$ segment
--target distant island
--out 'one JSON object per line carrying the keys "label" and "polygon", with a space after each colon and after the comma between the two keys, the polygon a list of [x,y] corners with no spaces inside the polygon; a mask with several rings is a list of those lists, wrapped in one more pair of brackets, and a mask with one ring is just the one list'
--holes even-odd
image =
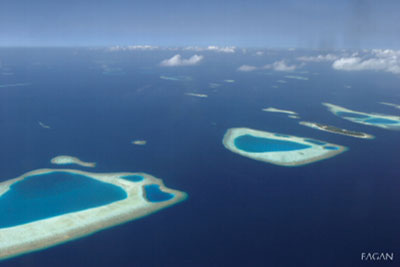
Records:
{"label": "distant island", "polygon": [[206,94],[192,93],[185,93],[185,95],[190,96],[201,98],[206,98],[209,96]]}
{"label": "distant island", "polygon": [[280,109],[272,107],[267,107],[269,108],[263,108],[262,111],[268,112],[283,113],[293,115],[297,115],[297,112],[292,111],[288,110]]}
{"label": "distant island", "polygon": [[308,164],[335,156],[347,150],[346,147],[314,139],[257,130],[246,128],[230,128],[225,134],[223,140],[223,145],[229,150],[242,156],[261,161],[288,167],[299,166]]}
{"label": "distant island", "polygon": [[300,121],[299,124],[305,126],[324,131],[333,133],[338,134],[355,137],[358,138],[369,139],[373,139],[376,138],[372,135],[366,133],[353,131],[348,130],[339,128],[334,126],[322,124],[314,122],[312,122]]}
{"label": "distant island", "polygon": [[85,162],[76,157],[69,156],[65,155],[59,155],[61,156],[57,156],[51,159],[51,163],[54,164],[61,165],[76,164],[85,167],[90,167],[92,168],[96,166],[96,163],[94,162]]}
{"label": "distant island", "polygon": [[387,106],[391,106],[397,109],[400,109],[400,105],[392,103],[384,102],[380,102],[380,104],[387,105]]}
{"label": "distant island", "polygon": [[321,103],[324,105],[334,114],[342,118],[353,122],[371,126],[379,127],[384,129],[393,130],[400,130],[400,117],[398,116],[370,113],[356,111],[349,109],[336,105],[328,103]]}
{"label": "distant island", "polygon": [[44,122],[39,121],[38,123],[42,128],[46,129],[50,129],[51,127],[50,126],[43,123]]}
{"label": "distant island", "polygon": [[113,226],[146,216],[182,201],[187,197],[186,193],[165,187],[162,180],[145,173],[92,173],[68,169],[40,169],[23,174],[16,178],[0,183],[0,211],[4,216],[0,216],[0,260],[43,249],[86,236]]}

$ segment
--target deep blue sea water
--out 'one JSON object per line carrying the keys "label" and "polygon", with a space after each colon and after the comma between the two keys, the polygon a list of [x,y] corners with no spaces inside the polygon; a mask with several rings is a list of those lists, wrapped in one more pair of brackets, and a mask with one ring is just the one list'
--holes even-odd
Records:
{"label": "deep blue sea water", "polygon": [[0,214],[4,215],[0,220],[0,227],[10,227],[68,213],[101,206],[126,198],[127,194],[122,188],[90,178],[83,175],[64,172],[51,172],[45,174],[30,176],[12,185],[9,191],[0,197]]}
{"label": "deep blue sea water", "polygon": [[[364,266],[360,259],[361,252],[380,251],[400,253],[399,172],[399,132],[353,123],[333,115],[320,102],[327,102],[359,111],[399,115],[398,110],[377,103],[384,102],[400,103],[399,77],[389,73],[373,72],[342,72],[332,70],[329,63],[309,64],[304,67],[308,81],[289,79],[277,89],[271,86],[288,74],[265,70],[247,73],[235,71],[242,64],[262,65],[283,59],[291,59],[310,51],[272,51],[259,58],[250,53],[220,54],[204,51],[204,61],[197,66],[174,68],[159,67],[159,62],[174,55],[177,51],[139,51],[112,53],[101,50],[75,49],[21,49],[0,49],[1,66],[14,75],[0,76],[0,84],[29,83],[28,86],[0,88],[0,180],[7,180],[34,169],[52,166],[49,159],[60,154],[76,156],[84,160],[97,162],[96,172],[140,171],[149,173],[163,179],[166,186],[187,192],[190,196],[186,201],[141,219],[124,224],[69,243],[1,262],[1,266],[317,266]],[[234,127],[245,127],[312,138],[349,147],[348,151],[335,157],[305,166],[288,168],[252,160],[233,153],[224,148],[222,141],[225,130]],[[304,127],[284,114],[272,114],[260,110],[269,106],[297,111],[302,119],[373,134],[376,138],[372,140],[357,139]],[[160,75],[192,77],[181,81],[160,80]],[[185,91],[209,94],[207,99],[185,96]],[[147,139],[145,147],[132,145],[131,140]],[[116,70],[113,75],[104,75],[104,66]],[[40,128],[38,121],[48,124],[52,129]],[[220,83],[218,88],[210,88],[209,83]],[[224,83],[223,79],[234,79],[236,83]],[[192,52],[181,52],[183,57],[191,56]]]}
{"label": "deep blue sea water", "polygon": [[346,112],[339,111],[339,112],[335,113],[339,116],[344,117],[348,117],[361,119],[365,119],[369,118],[369,116],[361,114],[356,113]]}

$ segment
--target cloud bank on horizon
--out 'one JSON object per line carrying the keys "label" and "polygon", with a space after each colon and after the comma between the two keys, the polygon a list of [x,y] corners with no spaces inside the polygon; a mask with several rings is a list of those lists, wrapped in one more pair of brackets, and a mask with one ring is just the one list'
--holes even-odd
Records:
{"label": "cloud bank on horizon", "polygon": [[199,52],[204,51],[212,51],[226,53],[235,53],[236,51],[236,47],[234,46],[229,46],[221,47],[213,45],[211,45],[206,47],[192,46],[188,46],[183,48],[183,50],[195,51]]}
{"label": "cloud bank on horizon", "polygon": [[376,49],[372,50],[370,54],[362,55],[355,54],[349,57],[344,57],[337,59],[333,62],[332,67],[337,70],[350,71],[360,71],[364,70],[383,71],[392,73],[396,74],[400,74],[400,50],[386,50]]}
{"label": "cloud bank on horizon", "polygon": [[168,59],[163,60],[160,64],[162,66],[166,67],[185,66],[192,66],[197,64],[201,61],[202,61],[204,57],[202,55],[198,55],[196,54],[187,59],[182,58],[180,54],[177,54],[172,57]]}
{"label": "cloud bank on horizon", "polygon": [[270,69],[275,71],[279,71],[288,72],[293,71],[302,66],[303,65],[288,65],[285,60],[281,60],[279,61],[275,61],[275,62],[271,64],[267,64],[261,67],[254,66],[250,65],[243,65],[241,66],[236,70],[244,72],[248,72],[260,69]]}
{"label": "cloud bank on horizon", "polygon": [[305,62],[318,62],[333,61],[337,59],[339,57],[333,54],[326,54],[326,55],[308,56],[302,56],[297,58],[297,60]]}

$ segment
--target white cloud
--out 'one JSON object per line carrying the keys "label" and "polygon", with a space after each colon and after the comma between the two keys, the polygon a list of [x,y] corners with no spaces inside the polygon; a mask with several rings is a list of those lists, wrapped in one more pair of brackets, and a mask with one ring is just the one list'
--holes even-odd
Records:
{"label": "white cloud", "polygon": [[372,50],[371,53],[361,56],[358,54],[354,54],[350,57],[345,57],[338,59],[333,62],[332,67],[337,70],[352,71],[372,70],[390,72],[396,74],[400,74],[400,50],[379,50]]}
{"label": "white cloud", "polygon": [[109,51],[123,51],[140,50],[155,50],[160,48],[156,46],[146,45],[133,45],[131,46],[114,46],[109,48]]}
{"label": "white cloud", "polygon": [[175,66],[190,66],[198,64],[204,57],[201,55],[194,55],[191,57],[187,59],[183,59],[180,54],[177,54],[172,57],[168,59],[162,61],[160,64],[162,66],[170,67]]}
{"label": "white cloud", "polygon": [[261,56],[264,55],[264,51],[257,51],[256,54],[257,56]]}
{"label": "white cloud", "polygon": [[249,65],[243,65],[241,66],[237,69],[238,71],[247,72],[253,71],[257,69],[257,67]]}
{"label": "white cloud", "polygon": [[283,60],[279,61],[277,61],[271,64],[264,65],[263,68],[266,69],[272,69],[276,71],[291,71],[295,70],[298,66],[294,65],[287,65],[285,61]]}
{"label": "white cloud", "polygon": [[207,50],[219,52],[230,53],[234,53],[236,49],[234,46],[221,47],[215,46],[209,46],[208,45]]}
{"label": "white cloud", "polygon": [[215,46],[211,45],[211,46],[204,47],[192,46],[185,47],[184,50],[195,51],[199,52],[204,51],[212,51],[226,53],[235,53],[236,49],[236,47],[234,46],[229,46],[223,47]]}
{"label": "white cloud", "polygon": [[337,59],[337,56],[333,54],[325,54],[327,55],[309,56],[304,56],[296,58],[300,61],[309,62],[318,62],[329,61],[333,61]]}

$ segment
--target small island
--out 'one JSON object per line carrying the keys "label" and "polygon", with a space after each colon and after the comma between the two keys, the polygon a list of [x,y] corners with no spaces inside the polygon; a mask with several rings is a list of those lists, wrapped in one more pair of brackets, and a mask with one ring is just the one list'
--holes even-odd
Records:
{"label": "small island", "polygon": [[280,109],[272,107],[267,107],[269,108],[263,108],[262,111],[269,112],[279,113],[283,113],[291,115],[297,115],[297,112],[292,111],[288,110]]}
{"label": "small island", "polygon": [[366,133],[353,131],[339,128],[334,126],[322,124],[314,122],[312,122],[300,121],[299,124],[304,126],[311,127],[311,128],[332,133],[344,135],[353,137],[357,138],[368,139],[373,139],[376,138],[372,135]]}
{"label": "small island", "polygon": [[294,119],[299,119],[301,118],[297,115],[288,115],[289,118]]}
{"label": "small island", "polygon": [[0,260],[43,249],[86,236],[113,226],[137,219],[178,203],[187,198],[186,193],[165,187],[162,180],[145,173],[93,173],[69,169],[39,169],[24,174],[16,178],[0,183],[0,213],[8,215],[0,217]]}
{"label": "small island", "polygon": [[271,163],[277,165],[291,167],[305,165],[325,159],[333,157],[347,150],[346,147],[314,139],[288,135],[245,128],[229,128],[223,138],[223,145],[229,150],[242,156],[261,161]]}
{"label": "small island", "polygon": [[206,94],[192,93],[185,93],[185,95],[195,97],[202,98],[206,98],[209,96]]}
{"label": "small island", "polygon": [[392,103],[384,102],[379,102],[379,103],[384,105],[393,107],[397,109],[400,109],[400,105]]}
{"label": "small island", "polygon": [[42,128],[46,129],[50,129],[51,127],[50,126],[43,123],[44,122],[39,121],[38,123]]}
{"label": "small island", "polygon": [[142,146],[147,144],[147,141],[145,140],[135,140],[131,142],[132,144],[137,145],[141,145]]}
{"label": "small island", "polygon": [[292,79],[303,80],[305,81],[310,79],[308,77],[293,75],[286,75],[285,78]]}
{"label": "small island", "polygon": [[81,166],[84,167],[88,167],[92,168],[96,166],[96,163],[94,162],[85,162],[76,157],[69,156],[65,155],[59,155],[61,156],[57,156],[51,159],[51,163],[53,164],[62,165],[76,164]]}
{"label": "small island", "polygon": [[330,111],[337,116],[342,118],[353,122],[370,126],[373,126],[385,129],[392,130],[400,130],[400,116],[387,115],[371,113],[361,112],[352,110],[336,105],[328,103],[323,103],[328,109]]}

